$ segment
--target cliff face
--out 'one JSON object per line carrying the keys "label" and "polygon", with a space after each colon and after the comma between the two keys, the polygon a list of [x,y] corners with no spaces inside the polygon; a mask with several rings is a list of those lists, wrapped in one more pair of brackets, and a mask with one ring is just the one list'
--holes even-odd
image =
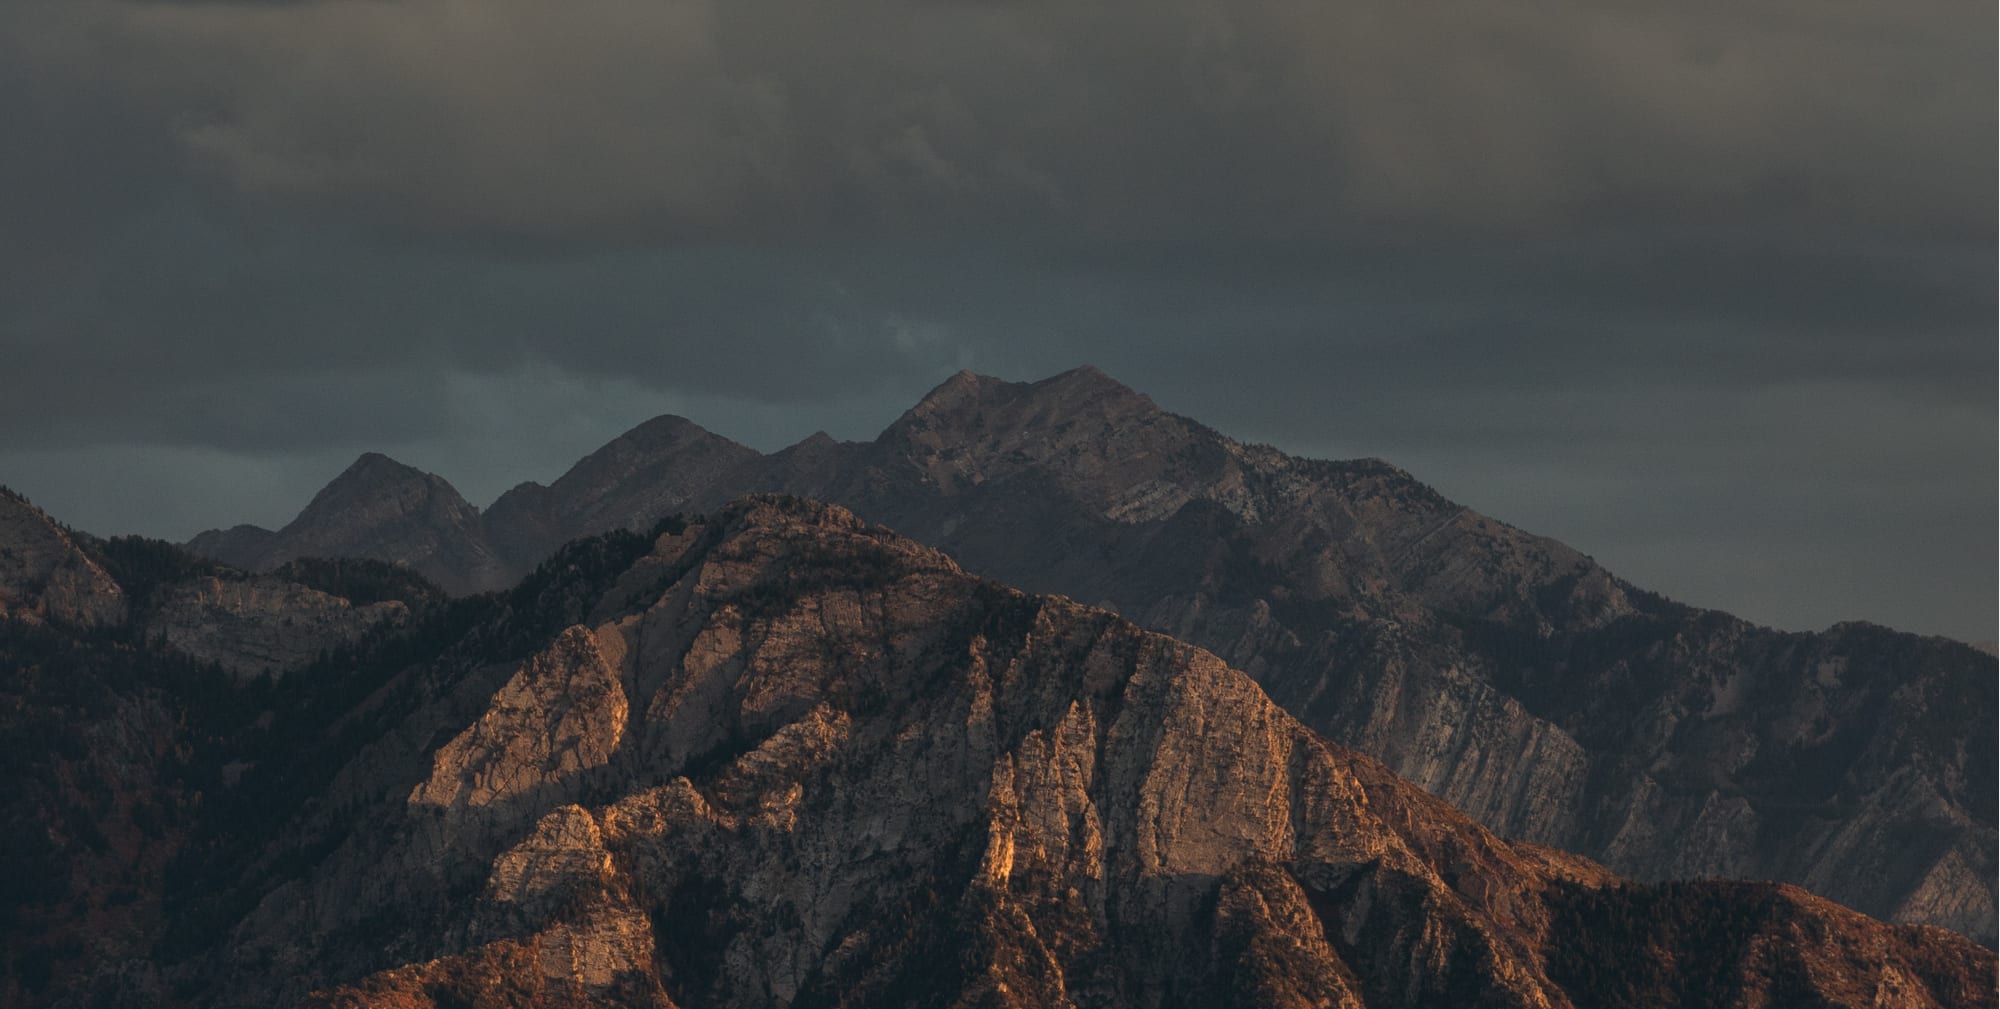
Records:
{"label": "cliff face", "polygon": [[1620,581],[1576,551],[1457,506],[1385,462],[1312,462],[1228,440],[1087,368],[1029,386],[961,374],[867,445],[835,446],[808,469],[780,453],[711,494],[766,488],[815,493],[949,552],[969,569],[1038,591],[1065,592],[1217,652],[1314,729],[1371,755],[1502,833],[1581,852],[1641,879],[1725,876],[1790,880],[1885,917],[1945,925],[1991,940],[1994,921],[1995,662],[1959,644],[1851,624],[1820,634],[1784,634],[1663,600]]}
{"label": "cliff face", "polygon": [[[1584,861],[1500,839],[1372,761],[1318,738],[1213,655],[1061,598],[1030,596],[967,576],[944,556],[867,526],[837,508],[761,499],[666,536],[588,605],[588,614],[521,661],[473,675],[483,706],[454,685],[355,758],[374,780],[359,831],[303,877],[272,891],[234,932],[221,977],[259,979],[234,997],[266,1005],[272,982],[324,986],[306,1005],[989,1006],[1563,1006],[1624,1004],[1626,980],[1593,965],[1627,963],[1637,992],[1709,1005],[1990,1005],[1991,953],[1944,931],[1882,925],[1789,888],[1742,883],[1630,889]],[[400,740],[441,738],[420,757]]]}
{"label": "cliff face", "polygon": [[[35,877],[69,881],[10,908],[0,1003],[255,1006],[1167,1006],[1991,1006],[1992,953],[1944,930],[1884,925],[1785,886],[1717,883],[1628,886],[1587,860],[1496,836],[1380,765],[1314,734],[1214,655],[1064,598],[1033,596],[967,575],[949,558],[826,505],[753,498],[706,520],[573,543],[512,592],[440,607],[406,591],[410,621],[343,661],[252,689],[219,679],[161,646],[72,639],[84,658],[16,663],[18,704],[62,756],[11,783],[0,804],[47,827],[29,837],[100,830],[102,854],[36,848]],[[394,572],[287,571],[372,606]],[[97,691],[89,719],[64,706],[80,683]],[[79,779],[113,783],[102,800],[63,791]],[[177,574],[137,594],[174,598]],[[128,548],[112,570],[140,571]],[[0,622],[43,635],[59,626]]]}
{"label": "cliff face", "polygon": [[166,647],[201,662],[211,662],[238,679],[251,679],[265,673],[276,677],[300,670],[330,651],[356,642],[380,624],[399,625],[408,619],[408,605],[396,599],[356,606],[345,598],[276,577],[211,576],[191,578],[168,589],[146,622],[146,633],[161,640]]}
{"label": "cliff face", "polygon": [[[1995,660],[1960,645],[1851,624],[1820,634],[1784,634],[1663,600],[1619,580],[1576,551],[1453,504],[1387,462],[1317,462],[1230,440],[1087,368],[1031,385],[956,375],[869,444],[817,438],[761,458],[669,418],[622,438],[549,488],[530,488],[486,517],[488,528],[537,529],[506,539],[516,574],[540,545],[603,527],[643,524],[647,508],[712,508],[742,493],[776,491],[833,501],[948,553],[969,569],[1031,590],[1063,593],[1214,651],[1316,731],[1369,754],[1502,833],[1581,852],[1643,880],[1715,875],[1788,880],[1883,917],[1946,925],[1991,941],[1995,911]],[[542,525],[496,518],[532,512]]]}

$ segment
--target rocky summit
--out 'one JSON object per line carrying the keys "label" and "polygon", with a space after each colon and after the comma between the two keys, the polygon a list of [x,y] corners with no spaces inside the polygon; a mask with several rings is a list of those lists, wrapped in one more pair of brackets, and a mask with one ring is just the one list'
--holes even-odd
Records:
{"label": "rocky summit", "polygon": [[[1581,853],[1639,880],[1729,877],[1780,879],[1887,919],[1944,925],[1992,942],[1996,909],[1996,669],[1994,657],[1956,643],[1854,622],[1819,633],[1785,633],[1668,600],[1621,580],[1579,552],[1450,502],[1401,469],[1379,460],[1315,461],[1227,438],[1088,367],[1031,384],[959,373],[868,443],[817,437],[765,456],[670,417],[640,426],[550,485],[517,488],[475,522],[462,510],[422,513],[362,495],[340,509],[316,503],[283,533],[209,533],[192,546],[230,560],[220,542],[278,536],[413,565],[450,587],[495,585],[520,576],[559,542],[612,529],[641,529],[672,511],[712,509],[745,492],[783,492],[835,502],[945,552],[969,570],[1035,591],[1063,593],[1205,648],[1242,670],[1310,729],[1370,755],[1504,835]],[[384,527],[369,517],[391,512],[438,526],[391,525],[382,537],[318,531]],[[292,548],[236,561],[270,564]]]}
{"label": "rocky summit", "polygon": [[[88,875],[54,873],[7,918],[4,1004],[247,1006],[1495,1006],[1992,1006],[1993,952],[1942,928],[1881,923],[1789,886],[1765,883],[1628,884],[1588,860],[1496,835],[1379,763],[1314,733],[1218,656],[1062,596],[1033,595],[967,574],[952,558],[826,504],[757,496],[700,517],[570,543],[510,592],[447,603],[382,567],[305,575],[360,606],[396,592],[409,615],[359,648],[255,687],[171,672],[171,641],[124,647],[76,628],[64,662],[90,667],[105,698],[96,722],[42,723],[60,737],[32,779],[59,783],[108,751],[106,732],[139,742],[105,805],[52,785],[13,797],[23,822],[114,827]],[[105,571],[152,578],[128,593],[174,599],[185,582],[161,553],[142,566],[129,545]],[[74,916],[75,904],[124,910],[117,932],[69,945],[22,941],[61,921],[81,937],[111,912]],[[101,647],[158,664],[135,680],[95,657]],[[133,698],[159,711],[142,734]],[[48,684],[14,711],[52,703]],[[120,893],[88,891],[116,872]]]}
{"label": "rocky summit", "polygon": [[405,564],[451,592],[477,592],[511,585],[519,577],[499,559],[480,526],[480,513],[443,479],[402,464],[377,453],[366,453],[319,492],[293,522],[274,532],[247,525],[202,534],[188,545],[193,551],[247,570],[267,570],[298,558],[368,557]]}

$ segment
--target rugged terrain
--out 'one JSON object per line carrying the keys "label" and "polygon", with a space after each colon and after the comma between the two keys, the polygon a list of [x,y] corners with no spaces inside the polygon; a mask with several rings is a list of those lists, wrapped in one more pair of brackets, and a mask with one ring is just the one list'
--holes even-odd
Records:
{"label": "rugged terrain", "polygon": [[[51,1004],[50,993],[76,994],[79,979],[115,974],[128,961],[143,970],[171,919],[166,885],[177,857],[267,749],[285,754],[296,720],[279,709],[344,710],[322,675],[394,640],[411,640],[405,627],[411,615],[441,602],[440,593],[394,568],[362,562],[297,562],[268,575],[250,575],[195,558],[169,544],[128,537],[106,541],[68,530],[15,494],[0,495],[0,768],[0,819],[9,825],[0,841],[0,1006]],[[289,676],[306,681],[280,689]]]}
{"label": "rugged terrain", "polygon": [[74,626],[99,627],[123,623],[128,605],[123,591],[105,570],[79,546],[77,537],[19,495],[0,487],[0,616],[39,624],[51,619]]}
{"label": "rugged terrain", "polygon": [[[1993,941],[1995,910],[1995,660],[1964,645],[1854,623],[1813,634],[1775,632],[1717,612],[1679,605],[1625,583],[1576,551],[1454,504],[1387,462],[1304,460],[1226,438],[1087,368],[1028,385],[958,374],[868,444],[819,437],[765,457],[672,417],[650,422],[590,457],[553,485],[517,487],[474,523],[461,508],[426,533],[416,510],[380,538],[349,532],[393,508],[323,508],[332,488],[283,532],[211,534],[192,545],[239,564],[268,564],[317,544],[345,544],[341,552],[407,562],[450,586],[485,586],[517,576],[556,542],[613,528],[641,528],[670,511],[711,508],[743,492],[780,491],[837,502],[950,554],[970,570],[1033,590],[1064,593],[1209,649],[1252,676],[1278,703],[1327,737],[1366,752],[1503,834],[1583,853],[1642,880],[1713,876],[1782,879],[1892,920],[1941,924]],[[225,539],[275,537],[285,548],[255,555],[220,548]]]}
{"label": "rugged terrain", "polygon": [[[1625,884],[1586,860],[1495,835],[1375,762],[1313,734],[1218,657],[1065,598],[1027,594],[967,575],[950,558],[824,504],[759,497],[701,519],[572,543],[510,592],[448,604],[410,590],[411,619],[355,653],[252,686],[211,675],[226,700],[195,706],[171,677],[106,688],[115,699],[142,693],[183,718],[159,738],[190,753],[132,796],[171,795],[160,837],[134,856],[112,843],[101,858],[128,873],[135,907],[116,947],[72,950],[53,967],[10,949],[7,1003],[385,1006],[1168,1006],[1992,1006],[1993,953],[1945,930],[1880,923],[1790,887],[1753,883]],[[353,602],[382,595],[386,573],[347,581]],[[122,593],[153,598],[172,578]]]}
{"label": "rugged terrain", "polygon": [[446,481],[375,453],[367,453],[320,491],[292,523],[275,532],[247,525],[202,534],[188,545],[196,552],[249,571],[268,570],[298,558],[365,557],[404,564],[455,594],[483,591],[512,585],[524,572],[508,568],[489,543],[481,525],[481,514]]}

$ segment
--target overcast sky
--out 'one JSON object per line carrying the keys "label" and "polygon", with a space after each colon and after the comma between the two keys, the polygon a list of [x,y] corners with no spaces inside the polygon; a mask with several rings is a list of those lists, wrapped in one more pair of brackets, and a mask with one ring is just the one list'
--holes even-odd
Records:
{"label": "overcast sky", "polygon": [[672,411],[765,450],[821,430],[866,439],[956,368],[1027,380],[1087,362],[1226,433],[1318,457],[1386,456],[1471,507],[1571,543],[1643,586],[1789,628],[1860,618],[1973,640],[1996,636],[1995,8],[1962,0],[1693,0],[1689,2],[1308,0],[0,0],[0,479],[82,529],[175,537],[242,521],[279,526],[361,450],[380,450],[445,475],[482,506],[515,481],[553,478],[577,457],[647,417]]}

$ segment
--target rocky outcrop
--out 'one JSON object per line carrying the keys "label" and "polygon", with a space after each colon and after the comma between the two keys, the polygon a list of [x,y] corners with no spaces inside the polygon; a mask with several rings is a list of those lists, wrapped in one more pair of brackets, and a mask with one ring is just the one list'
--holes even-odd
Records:
{"label": "rocky outcrop", "polygon": [[1085,367],[1032,385],[960,373],[868,444],[818,437],[762,458],[670,417],[632,432],[548,488],[528,487],[486,517],[488,531],[506,526],[510,573],[522,574],[547,544],[613,524],[631,529],[669,509],[711,509],[742,493],[778,491],[833,501],[948,553],[971,570],[1036,591],[1061,592],[1215,651],[1316,731],[1370,754],[1506,835],[1576,850],[1643,880],[1722,875],[1788,880],[1876,914],[1995,938],[1995,738],[1995,699],[1995,659],[1958,644],[1858,626],[1790,635],[1670,602],[1619,580],[1579,552],[1455,505],[1398,468],[1377,460],[1313,461],[1230,440]]}
{"label": "rocky outcrop", "polygon": [[407,800],[412,806],[436,808],[442,815],[434,819],[442,847],[483,847],[486,837],[509,835],[524,817],[558,800],[581,798],[586,772],[606,766],[619,749],[628,720],[628,703],[613,663],[623,648],[613,635],[609,659],[593,634],[573,626],[542,652],[526,661],[493,697],[485,713],[436,752],[430,777],[412,789]]}
{"label": "rocky outcrop", "polygon": [[203,662],[212,662],[236,678],[246,680],[266,674],[276,678],[298,670],[342,646],[351,646],[382,624],[399,625],[408,619],[409,606],[398,600],[388,600],[356,606],[347,599],[272,576],[233,577],[212,575],[178,583],[163,593],[146,624],[146,633],[179,652]]}
{"label": "rocky outcrop", "polygon": [[1218,652],[1314,729],[1369,754],[1505,834],[1582,852],[1642,879],[1735,876],[1789,880],[1884,916],[1947,925],[1991,941],[1995,911],[1994,723],[1964,715],[1996,706],[1994,660],[1953,643],[1860,626],[1789,635],[1664,600],[1620,581],[1576,551],[1457,506],[1386,462],[1314,462],[1226,439],[1087,368],[1031,385],[956,375],[871,443],[845,446],[836,464],[822,448],[811,472],[780,453],[697,501],[750,490],[808,491],[944,549],[972,570],[1036,590],[1068,593]]}
{"label": "rocky outcrop", "polygon": [[[65,529],[11,493],[0,496],[0,768],[0,822],[0,942],[0,1009],[38,1005],[176,1005],[161,944],[185,946],[185,896],[174,893],[190,859],[225,837],[260,844],[243,811],[286,807],[301,785],[299,752],[352,712],[354,687],[342,658],[416,648],[408,626],[438,595],[406,572],[364,562],[287,565],[282,576],[251,576],[190,556],[169,544],[132,537],[104,540]],[[239,787],[274,752],[285,766],[253,796]],[[311,663],[319,675],[249,683],[261,673],[287,674]]]}
{"label": "rocky outcrop", "polygon": [[[439,805],[518,800],[481,845],[425,849],[485,866],[469,901],[315,906],[310,919],[260,918],[260,937],[317,921],[308,943],[366,942],[419,953],[358,978],[328,977],[317,958],[283,966],[328,984],[307,1005],[988,1006],[1573,1006],[1629,1004],[1990,1006],[1991,953],[1945,931],[1883,925],[1788,888],[1762,884],[1621,885],[1591,864],[1499,838],[1373,761],[1317,737],[1215,656],[1062,598],[1030,596],[964,575],[949,559],[822,505],[765,498],[670,537],[604,594],[591,618],[521,664],[469,726],[436,750],[420,784],[385,813],[424,823]],[[436,862],[398,857],[368,861],[377,889],[420,894]],[[338,874],[362,863],[337,854],[319,871]],[[313,892],[362,894],[329,876]]]}
{"label": "rocky outcrop", "polygon": [[[0,616],[83,629],[131,628],[194,661],[214,664],[245,681],[264,673],[278,676],[304,667],[325,652],[351,644],[382,623],[400,624],[408,615],[407,603],[386,598],[361,605],[286,577],[252,577],[180,556],[156,571],[149,565],[161,552],[178,554],[167,544],[130,538],[108,542],[71,532],[18,495],[0,489]],[[132,568],[130,590],[112,572],[122,563]]]}
{"label": "rocky outcrop", "polygon": [[128,603],[120,586],[79,544],[74,536],[21,496],[0,487],[0,617],[31,620],[52,620],[79,626],[109,626],[124,622]]}
{"label": "rocky outcrop", "polygon": [[[0,783],[0,809],[36,829],[10,834],[8,857],[42,881],[0,925],[0,1005],[365,1006],[1259,1006],[1991,1006],[1992,953],[1944,930],[1885,925],[1785,886],[1714,883],[1632,886],[1582,858],[1497,836],[1374,761],[1317,736],[1216,656],[1063,597],[1029,595],[967,575],[952,559],[832,507],[781,497],[736,503],[710,519],[576,542],[509,593],[414,609],[405,626],[368,637],[347,662],[247,690],[168,649],[36,624],[0,622],[21,673],[1,686],[0,737],[24,772]],[[302,579],[367,587],[379,572],[292,569]]]}

